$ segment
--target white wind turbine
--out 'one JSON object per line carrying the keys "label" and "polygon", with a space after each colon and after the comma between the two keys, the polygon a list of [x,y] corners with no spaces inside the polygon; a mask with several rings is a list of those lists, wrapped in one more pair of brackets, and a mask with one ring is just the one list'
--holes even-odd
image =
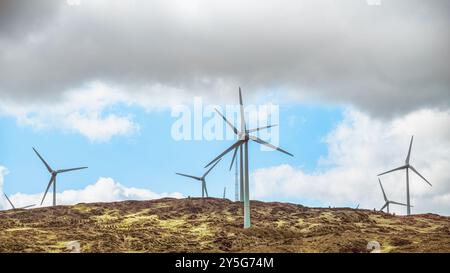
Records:
{"label": "white wind turbine", "polygon": [[51,175],[50,180],[48,184],[43,197],[40,205],[42,205],[45,198],[51,185],[53,184],[53,206],[56,206],[56,178],[58,174],[68,172],[84,169],[89,168],[87,167],[83,167],[73,168],[67,169],[53,170],[49,165],[38,152],[34,147],[33,150],[43,163]]}
{"label": "white wind turbine", "polygon": [[395,204],[403,206],[407,206],[406,204],[393,201],[389,200],[387,197],[381,182],[380,178],[378,178],[379,184],[381,188],[384,200],[385,200],[385,204],[383,206],[380,210],[381,211],[385,208],[387,209],[387,213],[389,213],[390,212],[389,207],[390,204]]}
{"label": "white wind turbine", "polygon": [[426,179],[411,165],[410,164],[410,160],[411,150],[413,141],[413,137],[412,135],[410,142],[408,153],[405,161],[405,165],[402,166],[379,174],[378,173],[378,177],[388,173],[404,169],[406,172],[406,185],[407,211],[407,215],[411,214],[410,196],[409,183],[409,170],[411,170],[414,172],[427,183],[431,186],[433,185]]}
{"label": "white wind turbine", "polygon": [[238,140],[232,145],[209,163],[205,168],[219,160],[229,152],[234,150],[232,161],[229,168],[231,169],[239,148],[240,154],[240,185],[241,201],[244,200],[244,228],[248,228],[251,226],[250,215],[249,185],[249,175],[248,144],[250,140],[266,146],[291,156],[293,156],[292,154],[259,138],[249,134],[257,131],[270,128],[277,125],[272,125],[261,127],[254,129],[247,129],[245,120],[241,89],[239,86],[240,121],[240,131],[216,109],[216,111],[232,129],[234,133],[238,136]]}
{"label": "white wind turbine", "polygon": [[200,177],[186,174],[180,173],[175,173],[178,175],[190,178],[197,180],[201,182],[202,192],[202,197],[203,199],[206,193],[206,197],[208,197],[208,193],[206,183],[206,177],[210,172],[218,163],[221,160],[219,160],[210,168]]}

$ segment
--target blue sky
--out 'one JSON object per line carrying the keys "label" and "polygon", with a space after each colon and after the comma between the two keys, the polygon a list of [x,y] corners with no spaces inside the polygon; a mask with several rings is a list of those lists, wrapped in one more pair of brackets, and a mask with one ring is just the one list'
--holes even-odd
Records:
{"label": "blue sky", "polygon": [[[176,118],[171,117],[170,110],[148,112],[138,108],[120,106],[113,110],[128,113],[139,126],[139,131],[131,135],[123,136],[116,136],[105,142],[94,142],[79,134],[61,129],[38,129],[18,124],[14,118],[4,116],[0,118],[1,135],[0,148],[1,152],[0,163],[8,168],[9,173],[5,178],[4,191],[10,194],[18,192],[29,194],[41,192],[45,189],[49,176],[44,166],[30,148],[35,147],[53,168],[65,168],[83,166],[89,166],[89,169],[60,175],[57,186],[58,192],[70,189],[81,189],[94,182],[100,177],[110,177],[127,187],[148,188],[155,192],[180,192],[186,196],[199,196],[200,186],[173,173],[181,172],[200,176],[204,171],[203,166],[230,145],[232,141],[173,140],[171,136],[171,127]],[[258,144],[252,143],[250,147],[250,169],[264,168],[285,163],[301,167],[306,170],[313,171],[319,158],[326,155],[327,151],[323,138],[342,118],[342,109],[338,107],[299,105],[280,105],[280,145],[295,155],[293,159],[280,153],[261,151]],[[234,198],[234,172],[227,171],[232,155],[228,155],[208,177],[208,185],[210,196],[222,196],[223,187],[227,186],[228,198]],[[301,202],[300,198],[289,201]]]}

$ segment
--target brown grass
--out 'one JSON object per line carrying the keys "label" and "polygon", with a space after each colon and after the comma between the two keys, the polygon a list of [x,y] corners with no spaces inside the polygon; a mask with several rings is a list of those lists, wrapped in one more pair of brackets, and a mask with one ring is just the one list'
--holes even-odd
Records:
{"label": "brown grass", "polygon": [[356,210],[348,208],[333,209],[309,208],[299,205],[284,203],[267,203],[256,201],[251,202],[252,228],[243,230],[242,203],[222,199],[208,198],[203,200],[199,198],[181,199],[164,198],[158,200],[105,203],[80,204],[73,206],[62,206],[24,210],[0,211],[0,252],[67,252],[67,242],[79,241],[83,252],[330,252],[366,252],[367,243],[372,240],[379,241],[383,252],[450,252],[450,217],[428,214],[409,216],[395,216],[369,210]]}

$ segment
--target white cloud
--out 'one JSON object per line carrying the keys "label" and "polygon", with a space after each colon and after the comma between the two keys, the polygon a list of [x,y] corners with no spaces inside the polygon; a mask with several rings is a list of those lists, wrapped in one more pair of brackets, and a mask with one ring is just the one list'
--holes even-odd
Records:
{"label": "white cloud", "polygon": [[[161,198],[165,197],[182,198],[182,194],[177,192],[167,193],[156,193],[150,190],[146,189],[130,187],[126,187],[116,182],[111,178],[100,177],[95,184],[88,185],[84,189],[76,190],[68,190],[58,193],[57,194],[57,204],[62,205],[71,205],[79,203],[104,202],[111,202],[127,200],[147,200]],[[16,207],[26,206],[32,204],[40,204],[43,194],[44,193],[32,194],[17,193],[9,196],[11,200]],[[51,193],[48,194],[44,202],[43,206],[50,206],[52,201]],[[4,209],[9,207],[2,206]]]}
{"label": "white cloud", "polygon": [[[388,121],[374,119],[356,110],[347,110],[344,119],[324,140],[328,147],[328,155],[319,160],[317,169],[310,173],[305,171],[301,168],[288,165],[282,165],[265,169],[255,170],[252,176],[254,190],[252,198],[269,198],[278,197],[301,198],[310,202],[319,202],[326,206],[356,205],[360,203],[363,208],[380,208],[383,203],[380,189],[377,180],[377,174],[383,171],[398,167],[404,164],[411,134],[415,136],[411,157],[411,164],[432,183],[433,187],[429,186],[414,174],[410,174],[410,187],[413,209],[413,213],[426,212],[432,212],[444,214],[450,214],[450,167],[450,111],[428,110],[414,112],[403,117]],[[381,178],[389,198],[396,201],[406,202],[405,175],[404,171],[386,175]],[[404,213],[405,208],[395,208],[396,213]]]}
{"label": "white cloud", "polygon": [[104,118],[99,117],[97,113],[89,116],[84,116],[77,112],[67,115],[67,125],[71,127],[75,130],[89,139],[93,141],[108,141],[112,136],[117,135],[127,135],[137,130],[138,126],[131,121],[125,117],[119,117],[113,114],[111,114]]}
{"label": "white cloud", "polygon": [[110,113],[112,108],[122,105],[127,105],[131,104],[126,95],[118,89],[98,82],[94,82],[80,89],[68,91],[62,99],[46,103],[31,103],[19,104],[12,102],[0,102],[0,114],[11,116],[15,117],[20,124],[30,126],[38,130],[42,130],[56,128],[79,133],[94,142],[102,142],[110,140],[112,136],[129,135],[139,131],[139,126],[132,119],[131,115],[119,115],[115,113]]}

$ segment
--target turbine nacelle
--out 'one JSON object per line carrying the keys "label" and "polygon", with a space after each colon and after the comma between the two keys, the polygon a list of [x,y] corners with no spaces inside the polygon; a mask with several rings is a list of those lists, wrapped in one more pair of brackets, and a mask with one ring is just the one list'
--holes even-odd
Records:
{"label": "turbine nacelle", "polygon": [[[292,154],[263,140],[257,137],[249,134],[255,132],[273,127],[278,126],[277,124],[260,127],[253,129],[247,129],[243,125],[244,129],[239,130],[219,111],[216,108],[215,110],[230,127],[233,131],[238,137],[238,140],[221,154],[214,159],[205,166],[205,168],[209,166],[215,162],[220,159],[229,152],[234,150],[232,161],[230,165],[230,170],[236,156],[238,148],[240,148],[250,140],[254,141],[258,143],[279,151],[291,156],[293,156]],[[239,91],[240,102],[241,110],[241,124],[245,124],[245,120],[243,110],[241,91]]]}

